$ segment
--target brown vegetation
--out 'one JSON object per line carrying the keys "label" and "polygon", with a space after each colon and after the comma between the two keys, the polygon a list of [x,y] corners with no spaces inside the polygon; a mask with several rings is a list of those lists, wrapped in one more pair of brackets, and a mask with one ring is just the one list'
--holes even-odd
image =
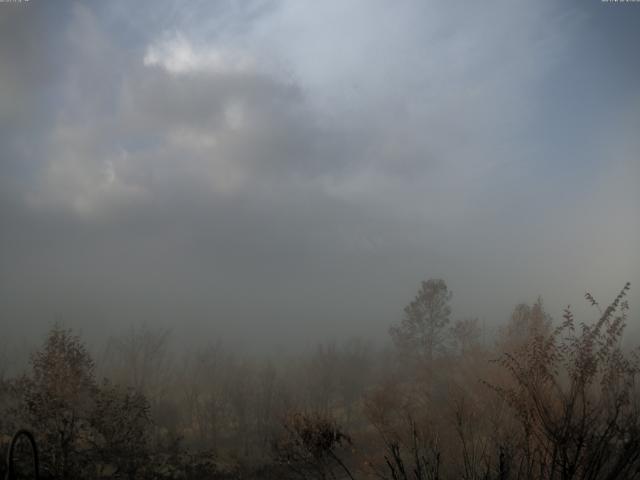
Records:
{"label": "brown vegetation", "polygon": [[53,478],[127,478],[131,479],[280,478],[427,480],[551,479],[570,480],[634,478],[640,475],[640,399],[635,382],[640,366],[636,353],[624,351],[621,340],[629,309],[626,299],[628,284],[604,310],[589,293],[586,298],[600,312],[594,324],[578,323],[568,308],[560,325],[555,325],[539,299],[532,305],[518,305],[491,345],[482,341],[483,333],[476,319],[451,320],[451,293],[443,280],[425,281],[400,322],[389,330],[396,350],[376,350],[361,340],[320,346],[306,357],[274,357],[264,362],[236,355],[219,345],[178,356],[172,353],[169,332],[143,328],[111,339],[98,366],[78,336],[58,326],[52,328],[40,349],[33,354],[29,371],[19,377],[0,377],[0,444],[5,448],[12,432],[25,427],[34,432],[41,454],[41,476]]}

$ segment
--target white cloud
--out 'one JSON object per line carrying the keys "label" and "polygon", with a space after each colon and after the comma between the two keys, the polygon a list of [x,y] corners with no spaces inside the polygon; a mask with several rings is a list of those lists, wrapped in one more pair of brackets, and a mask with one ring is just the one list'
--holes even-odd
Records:
{"label": "white cloud", "polygon": [[122,149],[101,155],[94,143],[97,139],[94,131],[75,125],[59,125],[51,134],[48,151],[50,157],[46,167],[40,173],[39,182],[27,197],[29,204],[37,209],[45,209],[61,207],[74,213],[83,218],[91,218],[99,215],[115,204],[129,205],[143,199],[149,195],[148,189],[131,175],[133,165],[129,153]]}
{"label": "white cloud", "polygon": [[148,47],[143,60],[145,66],[155,66],[160,67],[175,75],[201,72],[220,73],[242,73],[254,69],[255,63],[251,56],[243,52],[210,46],[205,48],[196,49],[183,35],[178,33],[174,36],[155,43]]}

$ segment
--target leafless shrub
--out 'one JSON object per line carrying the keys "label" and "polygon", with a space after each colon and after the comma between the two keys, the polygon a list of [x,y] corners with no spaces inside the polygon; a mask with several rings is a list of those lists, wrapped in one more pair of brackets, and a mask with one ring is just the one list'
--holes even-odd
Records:
{"label": "leafless shrub", "polygon": [[[498,362],[509,372],[513,383],[507,386],[494,386],[495,390],[509,403],[521,425],[523,434],[514,463],[513,473],[519,478],[599,479],[632,478],[640,474],[640,413],[638,409],[635,382],[640,367],[636,353],[628,355],[623,352],[620,342],[629,307],[625,298],[630,287],[628,282],[614,300],[602,313],[595,323],[577,325],[569,307],[565,311],[563,323],[549,334],[540,331],[513,353],[505,353]],[[593,305],[598,305],[590,294],[586,295]]]}
{"label": "leafless shrub", "polygon": [[400,439],[387,436],[383,437],[386,451],[384,458],[387,469],[386,473],[377,472],[381,478],[393,480],[440,480],[441,455],[437,443],[426,441],[425,437],[420,433],[414,420],[408,417],[411,434],[409,442],[403,444]]}
{"label": "leafless shrub", "polygon": [[322,480],[333,478],[354,478],[348,466],[341,457],[341,453],[352,444],[351,438],[341,430],[334,420],[321,413],[294,413],[283,421],[284,434],[274,442],[274,448],[275,458],[278,463],[286,465],[294,474],[303,479],[314,478]]}

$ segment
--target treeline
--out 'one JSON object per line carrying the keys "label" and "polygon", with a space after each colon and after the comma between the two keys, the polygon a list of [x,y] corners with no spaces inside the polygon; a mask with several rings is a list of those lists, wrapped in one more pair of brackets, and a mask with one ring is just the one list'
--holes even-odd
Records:
{"label": "treeline", "polygon": [[[640,477],[640,396],[635,383],[640,366],[637,351],[626,352],[620,343],[628,315],[627,284],[610,305],[602,306],[588,293],[586,297],[597,313],[594,323],[577,323],[569,309],[557,323],[546,313],[540,299],[532,305],[519,304],[491,342],[481,341],[482,332],[476,319],[452,319],[451,293],[443,279],[423,281],[413,301],[406,307],[401,321],[390,326],[391,348],[379,350],[360,340],[320,346],[305,355],[258,358],[235,354],[219,344],[178,356],[171,352],[171,333],[142,326],[109,339],[97,364],[77,334],[56,324],[31,358],[29,371],[22,375],[0,379],[0,446],[5,456],[12,434],[23,427],[32,431],[39,446],[42,478],[204,479],[208,478],[395,479],[602,479]],[[28,475],[32,468],[28,447],[23,441],[14,455],[17,470]],[[0,462],[0,479],[9,466]]]}

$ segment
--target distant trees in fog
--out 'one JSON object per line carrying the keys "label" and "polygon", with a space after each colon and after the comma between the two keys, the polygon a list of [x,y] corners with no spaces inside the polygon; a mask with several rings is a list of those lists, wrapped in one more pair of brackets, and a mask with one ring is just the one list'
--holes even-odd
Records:
{"label": "distant trees in fog", "polygon": [[640,396],[636,386],[640,357],[621,348],[621,338],[628,312],[627,284],[610,305],[603,309],[590,294],[586,297],[600,312],[595,324],[577,323],[568,309],[559,325],[546,313],[542,301],[517,305],[491,345],[481,340],[482,332],[476,318],[452,319],[451,293],[443,279],[423,281],[416,296],[405,309],[402,320],[390,328],[393,350],[374,349],[362,339],[323,345],[304,355],[258,358],[234,353],[217,344],[178,356],[170,349],[171,332],[145,327],[134,329],[108,340],[103,360],[97,365],[79,337],[55,325],[31,359],[30,370],[22,376],[0,378],[0,447],[6,446],[7,436],[20,427],[32,428],[41,447],[44,475],[53,478],[127,478],[131,479],[278,478],[425,480],[448,479],[483,480],[561,479],[570,480],[637,478],[640,474]]}

